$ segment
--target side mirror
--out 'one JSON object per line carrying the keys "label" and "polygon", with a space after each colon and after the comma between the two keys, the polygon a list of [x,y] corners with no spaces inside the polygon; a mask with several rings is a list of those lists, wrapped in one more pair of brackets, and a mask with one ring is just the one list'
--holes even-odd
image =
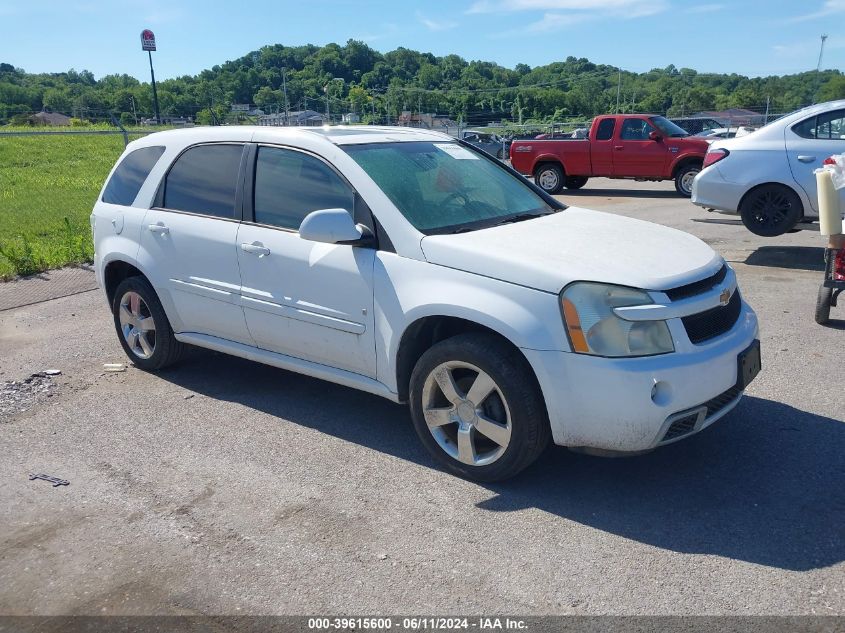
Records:
{"label": "side mirror", "polygon": [[340,208],[333,208],[313,211],[304,218],[299,229],[300,238],[310,241],[333,244],[343,244],[365,246],[371,243],[372,237],[368,229],[362,225],[356,225],[349,212]]}
{"label": "side mirror", "polygon": [[651,131],[649,134],[649,139],[653,140],[654,141],[658,141],[662,140],[662,137],[659,132],[655,131]]}

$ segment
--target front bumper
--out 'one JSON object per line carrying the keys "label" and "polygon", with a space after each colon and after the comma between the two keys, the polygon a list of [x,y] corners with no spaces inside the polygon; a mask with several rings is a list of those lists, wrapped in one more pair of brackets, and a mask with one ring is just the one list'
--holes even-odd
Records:
{"label": "front bumper", "polygon": [[[596,448],[610,451],[629,452],[648,450],[665,443],[686,437],[708,426],[727,413],[739,402],[742,392],[735,389],[737,382],[737,357],[758,337],[758,322],[754,311],[743,301],[739,319],[730,331],[701,345],[693,345],[686,338],[679,318],[667,321],[675,341],[676,352],[658,356],[638,358],[604,358],[567,352],[523,350],[538,378],[546,403],[555,443],[563,446]],[[668,433],[674,422],[676,429]]]}

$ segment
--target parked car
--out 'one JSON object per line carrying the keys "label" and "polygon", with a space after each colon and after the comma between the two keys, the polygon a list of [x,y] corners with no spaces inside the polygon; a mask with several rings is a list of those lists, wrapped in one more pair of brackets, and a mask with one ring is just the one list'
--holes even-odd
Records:
{"label": "parked car", "polygon": [[563,205],[505,165],[470,145],[433,131],[390,128],[316,128],[216,127],[155,133],[131,143],[110,174],[92,213],[96,274],[111,309],[118,338],[130,360],[142,370],[156,371],[179,360],[186,345],[203,347],[334,382],[410,405],[414,427],[426,449],[452,473],[486,481],[512,476],[535,460],[551,440],[560,445],[618,452],[645,451],[699,432],[732,409],[759,368],[756,315],[740,296],[734,271],[707,244],[686,233],[642,221]]}
{"label": "parked car", "polygon": [[704,138],[709,141],[714,141],[721,138],[731,138],[745,136],[751,133],[757,129],[752,127],[744,126],[738,126],[734,127],[709,129],[694,135],[694,136]]}
{"label": "parked car", "polygon": [[707,117],[677,117],[669,119],[673,123],[687,132],[692,135],[700,134],[700,132],[723,127],[722,123],[715,119]]}
{"label": "parked car", "polygon": [[755,234],[768,237],[781,235],[793,228],[800,220],[819,217],[815,172],[829,155],[845,152],[845,99],[811,106],[781,118],[746,136],[711,143],[704,164],[704,168],[694,182],[692,202],[702,207],[728,213],[739,213],[745,226]]}
{"label": "parked car", "polygon": [[511,162],[513,167],[523,174],[533,176],[537,185],[549,194],[556,194],[564,188],[577,189],[583,187],[591,176],[655,181],[674,179],[677,192],[689,198],[693,179],[700,169],[708,146],[707,140],[692,137],[663,117],[650,115],[628,114],[600,116],[594,119],[587,139],[570,139],[515,141],[511,146]]}
{"label": "parked car", "polygon": [[495,134],[479,132],[467,130],[461,133],[461,139],[499,159],[503,159],[508,155],[510,142]]}

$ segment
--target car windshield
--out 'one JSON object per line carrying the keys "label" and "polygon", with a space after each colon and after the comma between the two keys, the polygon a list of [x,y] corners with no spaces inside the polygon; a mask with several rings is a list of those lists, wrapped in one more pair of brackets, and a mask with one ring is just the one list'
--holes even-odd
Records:
{"label": "car windshield", "polygon": [[686,137],[690,135],[686,131],[674,123],[662,116],[651,117],[650,121],[667,137],[673,138]]}
{"label": "car windshield", "polygon": [[563,206],[554,208],[524,181],[481,153],[454,142],[401,142],[352,145],[342,147],[368,174],[414,227],[426,234],[449,233],[480,229],[511,221],[517,221],[559,211]]}

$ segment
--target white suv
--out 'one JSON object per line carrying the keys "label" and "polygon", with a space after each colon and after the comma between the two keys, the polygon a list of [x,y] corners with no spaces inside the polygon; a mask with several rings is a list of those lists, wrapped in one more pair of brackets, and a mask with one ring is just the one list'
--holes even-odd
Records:
{"label": "white suv", "polygon": [[536,459],[549,442],[593,451],[638,452],[671,442],[703,429],[734,407],[760,366],[757,318],[738,292],[734,272],[708,245],[685,233],[641,221],[562,205],[506,166],[474,148],[439,133],[397,128],[287,128],[215,127],[156,133],[130,144],[112,172],[92,213],[98,279],[106,294],[121,343],[137,367],[155,371],[177,360],[185,344],[213,349],[367,391],[409,405],[416,430],[430,453],[460,476],[489,481],[512,476]]}

